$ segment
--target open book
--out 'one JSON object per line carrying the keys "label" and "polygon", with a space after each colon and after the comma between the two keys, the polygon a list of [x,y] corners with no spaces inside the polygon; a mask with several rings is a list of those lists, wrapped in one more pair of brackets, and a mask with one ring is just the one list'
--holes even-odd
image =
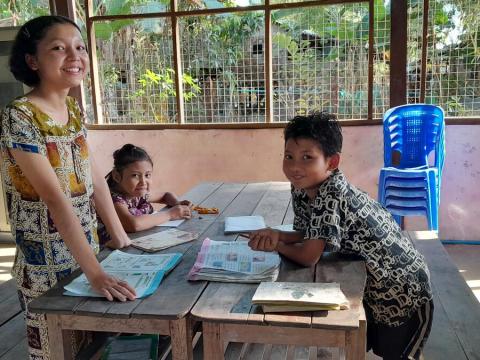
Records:
{"label": "open book", "polygon": [[245,233],[265,228],[266,227],[263,216],[237,216],[235,217],[225,217],[225,228],[224,233]]}
{"label": "open book", "polygon": [[213,241],[206,237],[203,243],[194,265],[188,275],[188,280],[204,280],[230,282],[255,283],[263,281],[274,281],[277,277],[279,272],[280,260],[278,253],[272,252],[252,251],[246,241]]}
{"label": "open book", "polygon": [[[147,255],[129,254],[116,249],[106,258],[100,263],[105,272],[121,280],[125,281],[136,290],[137,298],[142,298],[152,294],[159,286],[164,276],[174,268],[181,260],[182,254],[176,253],[153,255],[149,254]],[[91,288],[86,276],[82,274],[64,287],[64,295],[75,296],[104,297]]]}
{"label": "open book", "polygon": [[281,312],[304,311],[333,310],[337,310],[348,309],[349,305],[348,300],[342,292],[338,283],[304,283],[282,282],[262,282],[257,289],[252,299],[252,303],[257,304],[262,306],[264,312]]}
{"label": "open book", "polygon": [[170,228],[170,229],[152,234],[143,236],[132,240],[132,246],[148,252],[155,252],[184,243],[191,241],[197,238],[199,234],[179,230],[174,228]]}

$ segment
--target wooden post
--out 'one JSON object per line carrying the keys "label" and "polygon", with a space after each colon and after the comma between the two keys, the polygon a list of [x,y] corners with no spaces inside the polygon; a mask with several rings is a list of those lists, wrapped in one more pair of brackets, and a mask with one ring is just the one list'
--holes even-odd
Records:
{"label": "wooden post", "polygon": [[[50,10],[52,14],[64,16],[69,18],[76,22],[77,18],[76,17],[76,6],[74,1],[60,0],[50,0]],[[85,102],[85,94],[83,90],[83,86],[81,85],[70,89],[69,96],[75,97],[82,109],[85,110],[86,103]]]}
{"label": "wooden post", "polygon": [[373,97],[374,67],[373,63],[374,51],[374,0],[369,0],[369,38],[368,45],[369,43],[368,52],[368,109],[367,120],[373,120],[373,101],[374,101]]}
{"label": "wooden post", "polygon": [[98,76],[98,65],[96,51],[95,24],[91,18],[94,14],[93,13],[93,0],[85,0],[86,18],[87,36],[89,52],[90,62],[90,73],[92,88],[92,100],[95,119],[95,124],[103,124],[103,114],[101,100],[101,95],[99,81]]}
{"label": "wooden post", "polygon": [[265,10],[265,28],[264,39],[265,49],[264,54],[265,56],[264,61],[265,83],[265,120],[267,123],[271,123],[273,119],[273,83],[272,79],[273,73],[272,66],[272,44],[271,9],[267,6],[270,4],[270,0],[265,0],[266,9]]}
{"label": "wooden post", "polygon": [[220,360],[224,359],[224,342],[223,337],[221,331],[221,323],[216,323],[204,321],[202,325],[203,333],[204,359],[215,360]]}
{"label": "wooden post", "polygon": [[70,330],[62,330],[61,321],[60,315],[48,314],[46,317],[48,329],[48,338],[50,354],[50,359],[55,360],[62,360],[73,359],[71,339],[72,339],[71,332]]}
{"label": "wooden post", "polygon": [[391,39],[390,43],[391,47],[390,62],[390,107],[406,104],[407,100],[407,1],[403,0],[391,0]]}
{"label": "wooden post", "polygon": [[[180,39],[180,31],[178,21],[178,17],[174,16],[171,16],[172,35],[173,49],[173,56],[175,80],[177,120],[177,123],[181,124],[185,123],[184,103],[183,84],[183,77],[181,56]],[[171,9],[170,9],[173,13],[178,10],[177,7],[178,7],[177,0],[171,0]]]}
{"label": "wooden post", "polygon": [[170,333],[171,337],[172,354],[172,358],[176,360],[193,360],[192,337],[191,323],[187,315],[186,317],[177,320],[173,320],[169,322]]}

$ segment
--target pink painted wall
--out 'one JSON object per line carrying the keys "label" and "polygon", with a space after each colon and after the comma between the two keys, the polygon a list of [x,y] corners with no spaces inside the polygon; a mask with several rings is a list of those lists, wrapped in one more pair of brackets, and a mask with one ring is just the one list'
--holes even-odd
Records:
{"label": "pink painted wall", "polygon": [[[114,150],[129,142],[144,147],[152,157],[154,162],[154,183],[166,191],[173,191],[181,195],[197,183],[208,181],[241,182],[286,181],[281,169],[283,150],[282,129],[232,130],[90,130],[89,140],[99,164],[108,172],[113,164],[112,154]],[[452,240],[480,240],[480,188],[477,184],[480,179],[480,162],[476,161],[480,147],[475,139],[480,138],[480,126],[470,125],[455,126],[451,125],[447,127],[447,155],[442,184],[442,194],[440,216],[440,238]],[[380,126],[344,127],[344,143],[341,168],[352,183],[376,198],[379,170],[383,164],[383,134]],[[424,218],[407,218],[406,229],[426,229]]]}

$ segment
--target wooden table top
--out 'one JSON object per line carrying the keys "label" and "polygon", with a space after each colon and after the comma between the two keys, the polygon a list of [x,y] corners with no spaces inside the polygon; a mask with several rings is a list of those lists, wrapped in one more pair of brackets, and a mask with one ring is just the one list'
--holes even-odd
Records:
{"label": "wooden table top", "polygon": [[[274,314],[264,315],[259,307],[251,304],[251,299],[258,284],[208,283],[204,281],[187,281],[187,275],[194,262],[203,240],[208,237],[214,240],[236,240],[237,235],[224,235],[224,218],[228,216],[253,215],[263,215],[268,226],[293,223],[293,214],[291,206],[290,183],[282,182],[269,182],[265,183],[227,183],[204,183],[196,186],[182,197],[204,207],[216,207],[220,209],[220,215],[198,215],[180,225],[179,229],[199,233],[199,238],[195,241],[164,250],[159,253],[176,252],[183,253],[182,261],[162,282],[157,291],[149,297],[129,302],[110,302],[102,298],[91,298],[63,296],[63,285],[78,275],[78,271],[64,280],[29,305],[32,312],[84,315],[113,318],[137,318],[178,319],[185,316],[191,311],[199,319],[260,323],[287,324],[293,326],[331,327],[349,328],[358,326],[365,276],[365,270],[363,261],[341,260],[330,255],[324,257],[316,267],[303,268],[283,258],[278,281],[296,281],[300,282],[321,281],[338,281],[352,304],[351,310],[309,313],[298,313],[288,315]],[[133,238],[164,229],[156,228],[151,230],[129,235]],[[129,248],[125,251],[132,253],[142,253],[137,249]],[[108,256],[109,250],[101,252],[100,257]]]}
{"label": "wooden table top", "polygon": [[[359,320],[363,313],[362,306],[362,299],[366,276],[364,261],[343,259],[337,255],[325,254],[316,266],[308,268],[300,266],[283,258],[278,281],[307,282],[339,282],[343,291],[351,303],[351,310],[335,311],[327,311],[281,314],[263,314],[261,307],[252,304],[251,300],[258,284],[242,284],[210,282],[191,312],[196,319],[203,320],[233,323],[254,324],[260,325],[265,324],[285,326],[296,326],[320,328],[340,329],[357,328],[359,324]],[[293,214],[291,202],[290,183],[271,183],[267,184],[250,184],[234,199],[238,204],[233,204],[226,209],[229,216],[242,215],[259,215],[263,216],[267,225],[289,224],[293,223]],[[223,222],[219,221],[217,226],[221,226],[213,236],[213,240],[236,240],[231,236],[223,235]],[[248,194],[247,190],[258,193],[255,204],[243,200]]]}

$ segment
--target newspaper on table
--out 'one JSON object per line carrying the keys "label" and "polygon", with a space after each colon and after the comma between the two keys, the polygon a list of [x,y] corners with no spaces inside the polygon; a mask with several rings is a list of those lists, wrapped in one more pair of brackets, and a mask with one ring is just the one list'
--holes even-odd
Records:
{"label": "newspaper on table", "polygon": [[[181,260],[182,254],[178,253],[161,254],[155,255],[151,254],[143,255],[126,253],[119,250],[115,250],[106,258],[101,263],[102,268],[108,274],[126,282],[135,289],[137,298],[142,298],[152,294],[159,286],[164,276],[174,268]],[[104,297],[92,289],[84,273],[81,275],[68,284],[64,286],[64,295],[75,296]]]}
{"label": "newspaper on table", "polygon": [[265,222],[263,216],[254,215],[256,216],[245,216],[225,217],[225,228],[224,233],[245,233],[261,229],[266,228]]}
{"label": "newspaper on table", "polygon": [[280,264],[280,256],[275,252],[254,251],[249,247],[247,242],[241,241],[216,241],[206,238],[203,243],[194,265],[188,275],[188,280],[203,280],[227,282],[256,283],[264,281],[275,281],[278,276]]}
{"label": "newspaper on table", "polygon": [[132,240],[132,246],[148,252],[154,252],[158,251],[181,244],[191,241],[197,238],[199,234],[179,230],[174,228],[171,228],[166,230],[148,235],[143,236]]}

